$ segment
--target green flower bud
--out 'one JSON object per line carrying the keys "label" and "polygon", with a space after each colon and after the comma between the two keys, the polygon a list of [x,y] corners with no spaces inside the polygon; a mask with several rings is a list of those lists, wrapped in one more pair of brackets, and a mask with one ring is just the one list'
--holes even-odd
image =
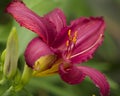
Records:
{"label": "green flower bud", "polygon": [[4,60],[5,60],[6,48],[2,53],[1,57],[0,68],[1,73],[3,70]]}
{"label": "green flower bud", "polygon": [[18,38],[17,34],[16,29],[17,28],[13,27],[8,38],[7,42],[6,51],[4,65],[4,69],[3,70],[4,74],[7,78],[11,78],[15,75],[17,67],[18,57]]}
{"label": "green flower bud", "polygon": [[3,63],[5,59],[6,49],[2,52],[1,59],[2,64]]}

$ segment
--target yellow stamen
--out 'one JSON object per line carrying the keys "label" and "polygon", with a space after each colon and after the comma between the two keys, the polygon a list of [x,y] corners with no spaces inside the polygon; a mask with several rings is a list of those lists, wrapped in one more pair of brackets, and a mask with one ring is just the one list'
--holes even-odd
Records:
{"label": "yellow stamen", "polygon": [[73,39],[74,40],[72,40],[74,44],[75,44],[77,40],[74,36]]}
{"label": "yellow stamen", "polygon": [[66,45],[68,48],[69,44],[69,40],[66,41]]}
{"label": "yellow stamen", "polygon": [[71,30],[68,30],[68,35],[70,38],[71,34]]}
{"label": "yellow stamen", "polygon": [[68,40],[66,42],[67,49],[66,56],[68,58],[71,56],[72,50],[75,46],[76,40],[77,42],[77,38],[78,32],[76,30],[73,35],[72,33],[71,35],[71,30],[69,28],[68,33]]}
{"label": "yellow stamen", "polygon": [[95,47],[95,46],[101,39],[103,35],[104,34],[100,34],[100,35],[97,41],[91,46],[85,50],[81,52],[70,57],[71,58],[75,57],[76,56],[80,55],[90,50],[94,47]]}
{"label": "yellow stamen", "polygon": [[71,31],[72,30],[68,30],[68,35],[70,42],[72,40]]}
{"label": "yellow stamen", "polygon": [[96,96],[94,93],[92,96]]}
{"label": "yellow stamen", "polygon": [[73,40],[72,40],[74,44],[75,44],[77,40],[77,35],[78,33],[77,30],[74,34]]}

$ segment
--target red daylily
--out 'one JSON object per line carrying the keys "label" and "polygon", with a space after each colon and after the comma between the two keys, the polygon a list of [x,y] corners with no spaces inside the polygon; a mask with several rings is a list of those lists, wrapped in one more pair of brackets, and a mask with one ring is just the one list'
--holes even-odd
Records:
{"label": "red daylily", "polygon": [[64,14],[60,9],[56,9],[42,17],[39,16],[29,9],[27,8],[23,2],[16,0],[13,1],[13,2],[9,4],[7,8],[7,12],[11,14],[21,26],[23,26],[34,32],[39,36],[35,37],[28,45],[25,51],[25,59],[28,66],[32,68],[34,71],[33,75],[37,76],[41,76],[50,75],[55,73],[59,73],[61,78],[66,82],[70,84],[77,84],[84,80],[85,76],[89,76],[96,86],[100,88],[101,96],[108,96],[109,92],[109,85],[104,75],[98,71],[92,68],[80,65],[81,66],[77,66],[77,64],[80,64],[92,58],[92,56],[95,51],[101,44],[103,40],[103,37],[105,26],[104,20],[100,17],[95,18],[93,17],[88,18],[82,17],[75,20],[71,22],[69,26],[67,26],[66,21],[65,15]]}

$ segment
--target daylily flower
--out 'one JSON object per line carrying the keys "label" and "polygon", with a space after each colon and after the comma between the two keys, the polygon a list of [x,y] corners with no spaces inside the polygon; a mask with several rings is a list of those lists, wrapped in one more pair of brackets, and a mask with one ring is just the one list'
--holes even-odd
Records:
{"label": "daylily flower", "polygon": [[[69,26],[67,26],[66,21],[66,19],[64,13],[59,9],[58,8],[45,15],[42,17],[39,16],[28,8],[26,6],[23,2],[15,0],[13,2],[9,4],[7,8],[7,12],[11,14],[16,20],[20,25],[36,33],[39,36],[31,40],[27,47],[25,51],[25,59],[28,66],[32,68],[34,71],[33,75],[38,76],[44,76],[53,74],[58,73],[62,79],[66,82],[70,84],[77,84],[82,82],[86,76],[89,76],[95,85],[100,88],[101,96],[108,96],[109,92],[109,85],[104,75],[95,69],[86,66],[82,66],[82,64],[81,63],[86,61],[92,58],[92,56],[95,51],[101,44],[103,40],[103,36],[105,27],[105,23],[102,17],[95,17],[97,18],[92,17],[88,18],[82,17],[72,21]],[[77,65],[80,64],[80,66]]]}

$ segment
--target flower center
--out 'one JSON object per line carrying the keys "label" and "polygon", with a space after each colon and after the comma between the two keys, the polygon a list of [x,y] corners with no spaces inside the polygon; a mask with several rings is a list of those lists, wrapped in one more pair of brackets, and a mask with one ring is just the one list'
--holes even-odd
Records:
{"label": "flower center", "polygon": [[72,33],[71,35],[71,30],[69,28],[68,33],[68,41],[67,39],[66,44],[67,50],[65,54],[68,60],[70,58],[72,51],[75,47],[76,42],[77,40],[77,36],[78,32],[76,30],[73,35]]}

